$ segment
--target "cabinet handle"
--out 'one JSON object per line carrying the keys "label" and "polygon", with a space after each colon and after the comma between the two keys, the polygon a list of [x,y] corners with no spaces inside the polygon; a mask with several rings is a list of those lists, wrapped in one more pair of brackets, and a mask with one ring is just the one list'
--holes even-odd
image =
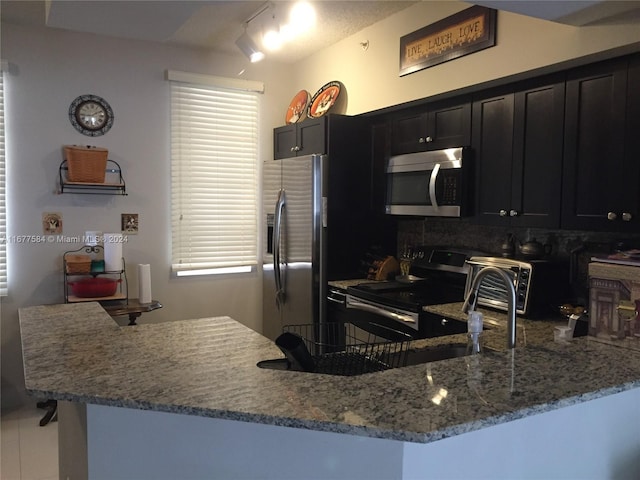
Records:
{"label": "cabinet handle", "polygon": [[625,212],[623,212],[622,216],[622,220],[627,222],[632,220],[633,217],[631,213]]}
{"label": "cabinet handle", "polygon": [[298,152],[300,149],[300,147],[298,146],[296,146],[294,147],[296,152]]}
{"label": "cabinet handle", "polygon": [[429,136],[428,135],[425,139],[425,142],[429,143],[433,142],[433,138]]}
{"label": "cabinet handle", "polygon": [[509,211],[509,216],[514,217],[518,216],[519,214],[519,212],[515,210],[513,210],[513,209]]}
{"label": "cabinet handle", "polygon": [[291,147],[290,151],[293,152],[295,152],[295,148],[297,147]]}
{"label": "cabinet handle", "polygon": [[502,209],[499,212],[499,216],[504,217],[506,217],[508,212],[506,210]]}
{"label": "cabinet handle", "polygon": [[420,143],[425,143],[425,139],[422,137],[420,137],[418,141]]}
{"label": "cabinet handle", "polygon": [[607,219],[611,221],[613,221],[617,219],[617,217],[616,213],[612,212],[608,212],[607,215]]}
{"label": "cabinet handle", "polygon": [[446,318],[442,318],[441,320],[441,324],[442,326],[446,326],[449,322]]}

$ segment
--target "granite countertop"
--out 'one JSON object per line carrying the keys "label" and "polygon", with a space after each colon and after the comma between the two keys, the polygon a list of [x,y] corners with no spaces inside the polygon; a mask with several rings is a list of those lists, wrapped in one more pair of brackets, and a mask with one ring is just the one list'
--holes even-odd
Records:
{"label": "granite countertop", "polygon": [[367,283],[374,282],[374,280],[368,279],[349,279],[345,280],[334,280],[328,282],[329,287],[334,287],[342,290],[346,290],[349,286],[350,287],[358,285],[362,283]]}
{"label": "granite countertop", "polygon": [[[218,317],[119,327],[96,302],[28,307],[19,309],[26,388],[33,395],[61,400],[228,419],[413,442],[426,443],[631,389],[640,387],[640,352],[607,345],[584,336],[565,343],[552,342],[552,323],[518,321],[518,347],[510,351],[488,351],[478,356],[457,358],[352,377],[346,377],[256,368],[257,361],[283,357],[273,342],[230,318]],[[504,331],[497,317],[495,326],[486,332],[487,343],[504,344]],[[458,336],[423,341],[425,347],[465,337]],[[453,314],[460,304],[430,307]]]}

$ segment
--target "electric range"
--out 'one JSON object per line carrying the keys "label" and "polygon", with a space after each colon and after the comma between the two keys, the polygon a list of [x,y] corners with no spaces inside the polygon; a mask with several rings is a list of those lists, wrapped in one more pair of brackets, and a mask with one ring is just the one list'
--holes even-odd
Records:
{"label": "electric range", "polygon": [[445,319],[425,311],[424,307],[430,305],[459,302],[463,302],[465,285],[470,268],[466,261],[470,257],[482,253],[477,251],[439,247],[420,247],[414,250],[416,258],[412,263],[408,277],[399,277],[395,280],[361,283],[347,288],[345,303],[347,311],[351,310],[356,323],[364,328],[369,324],[375,325],[380,324],[409,334],[416,338],[426,338],[466,331],[466,323]]}

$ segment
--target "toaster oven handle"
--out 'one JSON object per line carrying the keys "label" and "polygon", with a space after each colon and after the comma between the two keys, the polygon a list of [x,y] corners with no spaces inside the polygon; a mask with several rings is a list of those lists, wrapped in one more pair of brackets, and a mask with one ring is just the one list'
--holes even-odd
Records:
{"label": "toaster oven handle", "polygon": [[438,207],[437,199],[436,194],[436,181],[440,168],[440,163],[436,163],[433,168],[430,178],[429,185],[429,195],[432,206],[437,209]]}

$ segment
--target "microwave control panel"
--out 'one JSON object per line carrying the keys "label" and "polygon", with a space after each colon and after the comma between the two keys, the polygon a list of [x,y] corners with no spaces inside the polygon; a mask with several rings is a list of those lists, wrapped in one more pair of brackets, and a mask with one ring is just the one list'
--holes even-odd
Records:
{"label": "microwave control panel", "polygon": [[531,271],[530,268],[521,267],[517,276],[515,285],[516,289],[516,302],[517,306],[516,310],[520,310],[524,311],[526,304],[530,275]]}
{"label": "microwave control panel", "polygon": [[440,205],[460,205],[460,169],[448,169],[446,170],[440,170],[438,180],[440,180],[436,185],[436,189],[438,200]]}

